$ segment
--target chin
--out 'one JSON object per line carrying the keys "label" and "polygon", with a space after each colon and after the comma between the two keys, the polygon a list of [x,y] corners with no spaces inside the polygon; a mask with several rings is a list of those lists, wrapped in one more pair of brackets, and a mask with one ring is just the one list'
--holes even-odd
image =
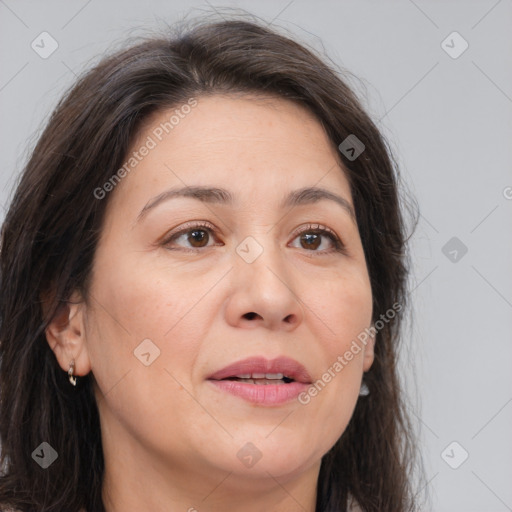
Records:
{"label": "chin", "polygon": [[322,454],[320,450],[313,450],[307,439],[298,438],[294,439],[284,432],[280,437],[275,431],[268,436],[269,431],[265,431],[264,435],[246,437],[246,442],[233,441],[232,456],[225,462],[230,466],[226,470],[231,471],[243,477],[266,479],[273,477],[292,478],[303,472],[321,459]]}

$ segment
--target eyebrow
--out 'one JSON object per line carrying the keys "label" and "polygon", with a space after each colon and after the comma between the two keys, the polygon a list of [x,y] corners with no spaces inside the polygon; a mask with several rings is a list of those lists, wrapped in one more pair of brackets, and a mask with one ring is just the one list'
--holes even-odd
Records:
{"label": "eyebrow", "polygon": [[[166,191],[151,199],[144,207],[138,215],[137,222],[141,220],[148,212],[163,202],[176,198],[192,198],[205,203],[216,204],[223,204],[231,206],[235,205],[235,198],[231,192],[223,188],[207,186],[187,186],[180,188],[176,188]],[[326,189],[318,187],[305,187],[291,192],[283,199],[279,205],[279,209],[293,208],[291,207],[317,203],[323,200],[328,200],[334,202],[343,208],[349,215],[353,222],[357,224],[356,217],[353,207],[348,200]]]}

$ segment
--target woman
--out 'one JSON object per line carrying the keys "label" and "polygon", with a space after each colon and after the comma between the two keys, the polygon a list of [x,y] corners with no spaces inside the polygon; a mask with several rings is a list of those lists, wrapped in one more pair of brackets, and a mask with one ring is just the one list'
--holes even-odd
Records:
{"label": "woman", "polygon": [[174,38],[153,38],[107,58],[79,80],[55,110],[22,175],[1,231],[1,433],[3,474],[0,480],[0,502],[6,510],[70,511],[193,510],[414,511],[410,477],[412,442],[396,373],[396,351],[406,298],[405,232],[396,171],[382,137],[345,82],[307,48],[258,24],[234,20],[201,24]]}

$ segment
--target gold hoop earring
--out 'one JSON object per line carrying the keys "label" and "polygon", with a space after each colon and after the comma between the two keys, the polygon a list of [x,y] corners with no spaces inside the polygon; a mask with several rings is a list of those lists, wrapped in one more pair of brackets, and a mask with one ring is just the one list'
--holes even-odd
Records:
{"label": "gold hoop earring", "polygon": [[75,363],[74,358],[70,363],[68,371],[68,375],[69,381],[73,386],[76,386],[76,378],[74,375]]}

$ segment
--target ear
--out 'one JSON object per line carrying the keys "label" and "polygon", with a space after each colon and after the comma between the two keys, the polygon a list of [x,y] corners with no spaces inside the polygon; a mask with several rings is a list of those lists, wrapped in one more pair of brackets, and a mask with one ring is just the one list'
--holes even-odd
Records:
{"label": "ear", "polygon": [[78,293],[74,293],[68,302],[61,305],[56,313],[53,317],[45,331],[47,342],[54,353],[59,364],[62,369],[67,372],[69,368],[71,361],[75,361],[74,376],[83,376],[87,374],[91,371],[91,367],[87,349],[85,327],[85,305]]}
{"label": "ear", "polygon": [[[372,334],[369,336],[364,348],[363,365],[363,371],[366,372],[370,369],[373,363],[374,359],[374,355],[375,339],[376,333],[371,330]],[[372,326],[373,329],[373,323]]]}

